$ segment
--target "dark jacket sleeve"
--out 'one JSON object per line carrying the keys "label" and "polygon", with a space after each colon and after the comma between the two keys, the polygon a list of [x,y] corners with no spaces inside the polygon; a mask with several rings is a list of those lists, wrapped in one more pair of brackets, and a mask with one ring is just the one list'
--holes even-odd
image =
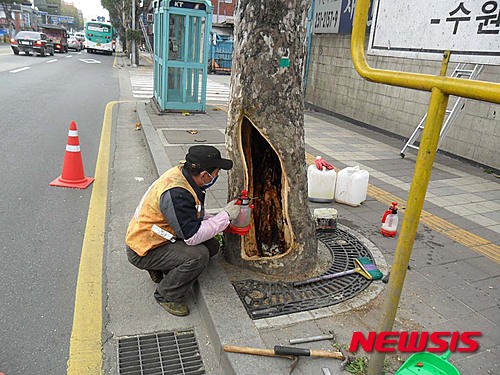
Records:
{"label": "dark jacket sleeve", "polygon": [[160,200],[160,209],[169,225],[173,228],[177,235],[177,238],[184,239],[188,239],[196,233],[200,227],[202,219],[197,217],[198,211],[195,200],[194,199],[190,192],[182,188],[173,188],[163,193]]}

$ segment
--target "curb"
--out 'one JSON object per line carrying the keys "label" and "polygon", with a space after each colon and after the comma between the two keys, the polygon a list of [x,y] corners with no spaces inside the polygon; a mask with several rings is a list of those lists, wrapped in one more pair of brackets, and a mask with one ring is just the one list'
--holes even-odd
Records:
{"label": "curb", "polygon": [[225,375],[244,375],[281,374],[282,370],[275,358],[254,356],[225,352],[223,348],[225,344],[258,348],[265,348],[265,344],[261,338],[255,325],[248,315],[225,272],[219,262],[220,254],[211,262],[209,267],[205,270],[193,288],[202,318],[219,361],[221,367]]}
{"label": "curb", "polygon": [[[232,345],[265,348],[265,344],[260,336],[258,328],[275,328],[292,324],[302,321],[312,320],[331,316],[363,306],[375,298],[383,291],[384,287],[381,283],[373,283],[356,299],[349,300],[344,304],[340,304],[305,312],[301,312],[284,317],[276,317],[254,321],[250,318],[235,291],[227,275],[219,262],[220,254],[210,261],[210,265],[193,285],[193,290],[200,313],[219,363],[225,375],[236,375],[289,374],[289,367],[284,368],[282,362],[270,357],[260,357],[224,352],[223,345]],[[156,130],[153,126],[145,108],[150,103],[138,102],[137,107],[137,113],[143,129],[148,150],[157,176],[162,172],[172,167]],[[379,269],[385,274],[388,270],[388,265],[379,249],[369,240],[358,232],[339,224],[340,228],[349,232],[365,245],[372,254]]]}
{"label": "curb", "polygon": [[[200,312],[222,369],[226,375],[248,375],[253,374],[260,375],[268,373],[280,374],[282,370],[272,359],[260,357],[256,360],[253,356],[228,353],[223,350],[223,345],[227,344],[258,347],[263,348],[264,344],[253,322],[246,312],[222,267],[217,260],[218,256],[204,272],[197,282],[192,286]],[[146,103],[137,103],[137,111],[154,169],[158,177],[164,171],[172,167],[157,133],[150,120],[145,108]],[[237,320],[230,318],[237,316]],[[226,340],[235,340],[230,342]]]}
{"label": "curb", "polygon": [[155,172],[158,177],[165,171],[173,167],[169,160],[159,137],[146,112],[145,106],[149,103],[137,102],[136,108],[140,123],[144,133],[149,154],[153,163],[153,167]]}

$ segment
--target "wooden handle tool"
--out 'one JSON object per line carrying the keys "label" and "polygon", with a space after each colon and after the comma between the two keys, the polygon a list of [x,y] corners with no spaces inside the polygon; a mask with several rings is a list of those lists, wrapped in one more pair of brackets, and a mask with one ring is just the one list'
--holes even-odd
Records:
{"label": "wooden handle tool", "polygon": [[303,356],[317,357],[326,358],[332,358],[342,360],[344,360],[344,355],[340,352],[335,352],[324,350],[319,350],[303,348],[291,347],[275,345],[274,348],[274,353],[280,355]]}
{"label": "wooden handle tool", "polygon": [[245,347],[229,345],[224,345],[223,347],[224,351],[228,352],[244,354],[247,354],[263,356],[278,357],[285,358],[293,360],[295,356],[286,354],[282,355],[277,353],[276,354],[274,350],[268,349],[255,348],[249,347]]}

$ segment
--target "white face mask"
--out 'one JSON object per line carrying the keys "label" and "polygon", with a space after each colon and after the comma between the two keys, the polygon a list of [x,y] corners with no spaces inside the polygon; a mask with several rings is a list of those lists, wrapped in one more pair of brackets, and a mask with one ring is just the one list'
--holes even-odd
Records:
{"label": "white face mask", "polygon": [[207,174],[211,177],[211,181],[210,182],[203,185],[202,188],[204,190],[209,188],[214,185],[217,180],[219,176],[214,177],[209,173],[207,171]]}

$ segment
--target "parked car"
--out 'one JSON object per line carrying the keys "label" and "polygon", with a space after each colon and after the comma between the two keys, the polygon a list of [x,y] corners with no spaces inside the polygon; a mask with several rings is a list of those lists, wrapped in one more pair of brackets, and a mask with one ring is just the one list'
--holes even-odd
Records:
{"label": "parked car", "polygon": [[74,36],[69,36],[67,40],[68,45],[68,49],[73,49],[77,51],[77,52],[81,51],[82,47],[82,43]]}
{"label": "parked car", "polygon": [[74,34],[77,39],[78,40],[80,41],[82,45],[82,49],[84,49],[86,48],[85,41],[85,33],[83,32],[77,32]]}
{"label": "parked car", "polygon": [[44,57],[47,54],[54,55],[54,44],[44,33],[32,31],[20,31],[15,37],[11,39],[11,47],[15,55],[19,55],[19,52],[23,52],[27,55],[30,55],[32,53],[37,53]]}

